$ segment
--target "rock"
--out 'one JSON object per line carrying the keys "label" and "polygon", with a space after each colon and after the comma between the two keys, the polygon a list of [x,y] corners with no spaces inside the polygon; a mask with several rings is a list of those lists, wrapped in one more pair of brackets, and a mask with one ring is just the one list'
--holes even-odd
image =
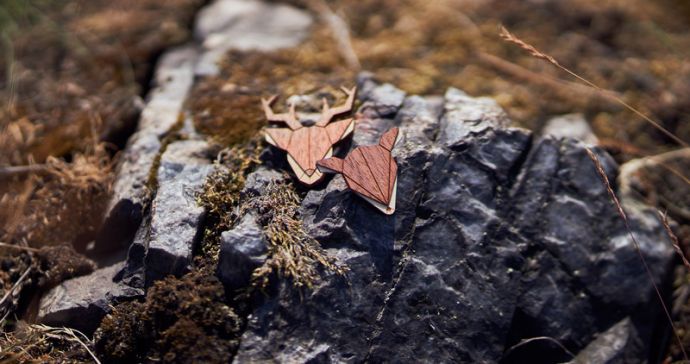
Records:
{"label": "rock", "polygon": [[383,84],[383,85],[372,87],[369,89],[365,88],[364,92],[360,92],[359,98],[364,101],[363,110],[370,109],[374,111],[378,116],[383,117],[394,115],[400,107],[405,99],[406,93],[403,91],[390,84]]}
{"label": "rock", "polygon": [[150,173],[162,147],[161,140],[178,121],[184,102],[193,82],[193,68],[197,57],[193,47],[182,47],[170,51],[163,55],[156,69],[154,86],[149,94],[147,103],[141,115],[137,132],[131,137],[118,165],[111,198],[103,227],[95,244],[95,250],[100,253],[107,253],[117,250],[127,249],[144,216],[144,208],[149,202],[151,192],[148,183]]}
{"label": "rock", "polygon": [[143,295],[143,291],[113,281],[114,276],[122,267],[122,262],[108,267],[99,269],[89,275],[68,280],[47,292],[41,299],[38,316],[38,322],[48,325],[60,327],[65,326],[76,329],[87,335],[91,335],[99,325],[102,318],[111,310],[112,306],[118,303],[136,298]]}
{"label": "rock", "polygon": [[249,284],[252,273],[254,269],[260,266],[266,261],[268,252],[267,243],[264,238],[262,229],[256,220],[256,216],[252,213],[247,213],[233,229],[222,233],[220,245],[219,260],[217,270],[217,274],[222,283],[231,291],[245,287]]}
{"label": "rock", "polygon": [[217,74],[218,70],[217,63],[228,50],[235,49],[243,51],[252,50],[268,51],[296,46],[306,37],[308,29],[312,23],[312,17],[306,12],[285,4],[267,3],[255,0],[217,0],[200,11],[197,17],[195,25],[195,35],[202,45],[203,52],[196,69],[197,75],[210,75]]}
{"label": "rock", "polygon": [[570,138],[582,141],[583,142],[588,145],[598,145],[598,139],[591,129],[583,114],[568,114],[549,119],[542,131],[542,135],[547,136],[551,136],[557,139],[560,138]]}
{"label": "rock", "polygon": [[205,141],[190,140],[175,142],[169,145],[161,158],[157,176],[159,185],[156,196],[152,203],[150,225],[144,261],[145,269],[145,278],[147,285],[170,274],[178,276],[186,272],[191,261],[194,244],[199,240],[200,228],[204,215],[204,209],[198,205],[196,196],[201,191],[206,178],[214,168],[205,154],[209,148]]}
{"label": "rock", "polygon": [[607,364],[644,362],[645,355],[638,349],[643,346],[635,328],[630,318],[625,318],[601,334],[576,356],[570,363],[577,364],[596,363]]}
{"label": "rock", "polygon": [[[351,268],[346,279],[329,274],[310,291],[298,293],[287,281],[277,284],[272,295],[259,304],[250,315],[235,361],[340,362],[386,361],[493,362],[519,362],[514,356],[502,357],[507,349],[521,340],[537,336],[552,336],[573,353],[582,350],[597,334],[629,316],[642,340],[631,340],[628,349],[645,358],[659,308],[652,287],[622,221],[582,143],[571,139],[533,139],[529,131],[509,127],[507,115],[491,99],[471,97],[453,88],[442,97],[407,96],[398,108],[386,102],[400,94],[389,86],[378,86],[366,77],[359,78],[363,100],[354,145],[373,144],[388,127],[400,126],[402,138],[393,151],[398,165],[398,204],[395,215],[385,216],[351,193],[340,176],[331,179],[324,188],[308,190],[300,208],[306,230],[331,254]],[[662,227],[646,206],[630,198],[622,198],[642,254],[653,268],[654,279],[659,283],[668,274],[673,256]],[[616,163],[600,149],[594,148],[611,180],[616,174]],[[554,358],[566,360],[563,349],[555,346],[538,358],[545,363]]]}
{"label": "rock", "polygon": [[478,133],[488,128],[492,127],[496,128],[506,126],[511,122],[505,113],[498,105],[495,100],[487,97],[476,98],[472,98],[462,91],[451,87],[446,93],[447,107],[443,117],[450,122],[444,122],[438,138],[441,143],[448,145],[460,143],[474,133]]}
{"label": "rock", "polygon": [[259,166],[255,171],[247,175],[242,193],[252,195],[259,195],[263,194],[270,183],[274,183],[284,179],[284,175],[275,170],[269,169],[263,166]]}

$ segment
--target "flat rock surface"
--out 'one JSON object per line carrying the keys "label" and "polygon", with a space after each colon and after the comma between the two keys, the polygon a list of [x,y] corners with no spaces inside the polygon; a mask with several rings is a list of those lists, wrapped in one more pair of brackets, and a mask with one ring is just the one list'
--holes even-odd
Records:
{"label": "flat rock surface", "polygon": [[114,282],[114,277],[122,267],[122,263],[99,269],[86,276],[70,279],[52,289],[42,297],[39,308],[38,321],[45,324],[58,327],[65,326],[77,329],[88,335],[94,332],[101,320],[111,309],[113,305],[143,295],[143,291],[123,284]]}

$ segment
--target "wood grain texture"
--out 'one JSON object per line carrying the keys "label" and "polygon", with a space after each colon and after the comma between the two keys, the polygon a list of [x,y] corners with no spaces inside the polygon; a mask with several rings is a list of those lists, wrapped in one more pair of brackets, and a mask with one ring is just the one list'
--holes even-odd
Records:
{"label": "wood grain texture", "polygon": [[333,158],[325,159],[317,162],[317,166],[323,173],[341,173],[350,189],[387,214],[392,214],[395,209],[395,195],[397,187],[397,164],[393,158],[391,152],[399,135],[397,127],[385,132],[378,145],[356,147],[345,159]]}
{"label": "wood grain texture", "polygon": [[322,159],[331,157],[333,152],[333,146],[351,134],[354,129],[355,122],[352,118],[331,122],[331,119],[337,115],[350,111],[353,103],[356,87],[350,90],[342,88],[348,95],[348,99],[344,105],[331,109],[325,101],[322,114],[318,122],[311,126],[303,126],[297,118],[294,105],[291,105],[289,113],[274,114],[270,107],[276,96],[268,100],[261,99],[268,121],[286,123],[288,128],[265,128],[265,138],[268,143],[287,152],[287,159],[298,180],[306,185],[313,185],[322,179],[323,175],[317,168],[316,162]]}

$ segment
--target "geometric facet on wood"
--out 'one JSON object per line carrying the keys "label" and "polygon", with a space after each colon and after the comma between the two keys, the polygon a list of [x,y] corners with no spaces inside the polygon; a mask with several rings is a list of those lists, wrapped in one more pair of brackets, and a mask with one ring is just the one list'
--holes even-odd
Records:
{"label": "geometric facet on wood", "polygon": [[338,173],[342,174],[349,188],[386,214],[392,214],[395,210],[397,183],[397,165],[391,152],[399,136],[398,128],[392,128],[382,135],[378,145],[357,147],[348,154],[344,160],[336,157],[327,158],[317,162],[318,169],[325,173]]}
{"label": "geometric facet on wood", "polygon": [[277,96],[274,96],[268,100],[262,99],[264,111],[269,122],[281,122],[286,124],[288,128],[265,128],[265,138],[268,143],[287,152],[287,159],[298,180],[307,185],[313,185],[323,178],[323,174],[316,167],[316,162],[322,159],[331,157],[333,153],[333,145],[345,138],[354,130],[355,122],[352,118],[331,122],[335,116],[351,111],[356,91],[356,87],[349,90],[345,88],[341,89],[349,96],[345,104],[331,109],[325,99],[323,99],[323,109],[319,119],[312,126],[305,126],[299,121],[293,103],[287,113],[279,114],[274,114],[271,109],[271,105]]}

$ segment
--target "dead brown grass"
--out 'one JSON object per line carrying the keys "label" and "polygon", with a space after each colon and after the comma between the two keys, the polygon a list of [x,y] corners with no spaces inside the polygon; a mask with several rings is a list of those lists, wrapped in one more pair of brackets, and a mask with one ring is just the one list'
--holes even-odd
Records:
{"label": "dead brown grass", "polygon": [[94,362],[100,364],[100,362],[93,352],[93,341],[80,332],[69,328],[60,328],[43,325],[20,323],[18,328],[11,332],[3,332],[0,336],[0,363],[21,363]]}
{"label": "dead brown grass", "polygon": [[562,65],[553,57],[542,52],[535,47],[515,36],[502,26],[500,32],[500,36],[506,41],[514,44],[526,51],[532,56],[538,59],[544,60],[551,64],[592,88],[599,92],[603,97],[610,98],[643,119],[658,130],[681,146],[686,148],[690,147],[690,145],[665,128],[660,123],[656,121],[611,92],[602,88],[585,78],[574,72]]}

